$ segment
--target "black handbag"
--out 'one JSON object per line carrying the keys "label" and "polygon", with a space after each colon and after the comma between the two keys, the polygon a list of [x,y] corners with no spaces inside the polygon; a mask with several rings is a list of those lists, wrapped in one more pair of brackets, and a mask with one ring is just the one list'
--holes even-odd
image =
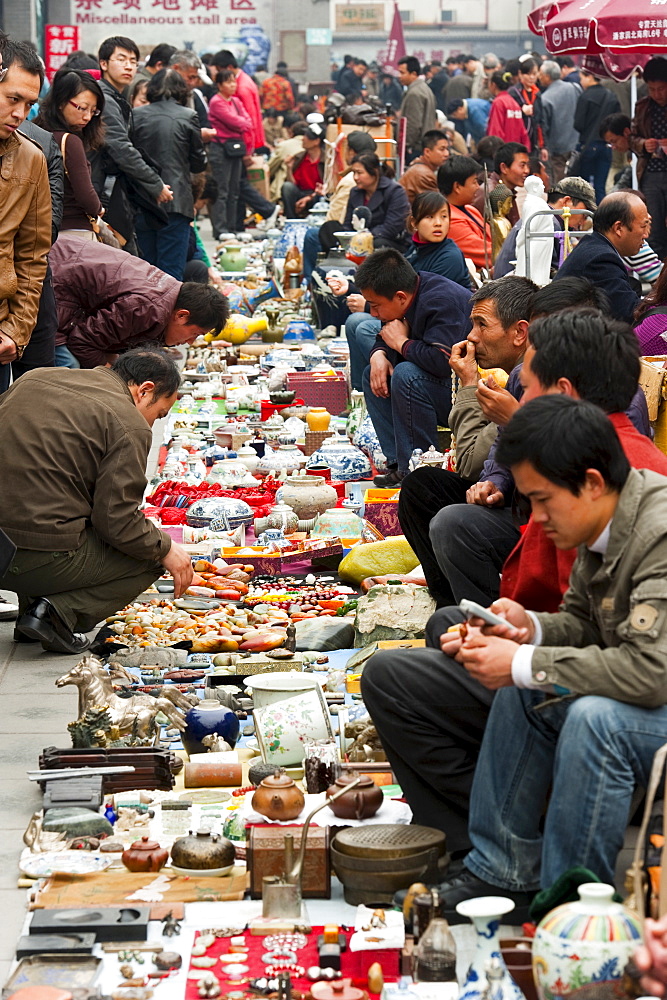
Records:
{"label": "black handbag", "polygon": [[233,159],[240,158],[246,155],[246,149],[245,142],[241,139],[228,138],[221,143],[225,156]]}

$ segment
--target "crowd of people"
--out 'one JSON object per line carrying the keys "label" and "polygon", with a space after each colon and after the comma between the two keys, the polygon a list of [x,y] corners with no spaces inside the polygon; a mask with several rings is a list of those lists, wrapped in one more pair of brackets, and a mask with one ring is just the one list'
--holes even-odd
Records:
{"label": "crowd of people", "polygon": [[[424,66],[412,55],[399,60],[397,76],[351,56],[333,73],[332,88],[353,108],[383,105],[404,121],[405,169],[363,125],[347,127],[340,169],[334,170],[323,110],[304,100],[284,63],[249,76],[226,49],[204,57],[160,43],[139,69],[140,50],[130,37],[107,38],[95,57],[76,52],[55,76],[33,122],[26,121],[44,84],[43,66],[33,46],[0,36],[0,144],[3,235],[0,277],[0,452],[9,476],[0,516],[0,586],[19,594],[16,642],[33,641],[63,653],[87,648],[85,632],[168,569],[180,594],[192,576],[189,556],[138,513],[151,425],[175,400],[179,371],[161,348],[224,328],[230,310],[197,232],[205,210],[214,235],[274,227],[278,215],[306,219],[315,201],[328,198],[328,219],[304,234],[303,281],[320,316],[346,328],[352,388],[362,391],[388,466],[375,484],[400,489],[398,515],[438,609],[427,626],[427,648],[376,653],[363,670],[362,695],[417,822],[444,829],[457,868],[440,890],[447,917],[462,898],[498,892],[514,897],[520,920],[535,892],[575,865],[611,882],[635,791],[646,779],[667,725],[667,590],[667,458],[655,445],[639,380],[641,354],[667,354],[667,60],[653,57],[644,68],[641,97],[631,117],[626,91],[563,59],[458,56]],[[553,214],[545,280],[539,285],[528,275],[524,202],[531,197]],[[329,275],[326,260],[339,231],[366,228],[373,243],[362,264]],[[414,451],[436,445],[443,426],[455,436],[456,470],[410,466]],[[658,926],[640,958],[641,969],[661,979],[665,928]],[[503,625],[467,618],[458,606],[463,597],[495,610]],[[253,155],[267,159],[270,199],[248,177]],[[637,155],[637,188],[632,187],[631,153]]]}

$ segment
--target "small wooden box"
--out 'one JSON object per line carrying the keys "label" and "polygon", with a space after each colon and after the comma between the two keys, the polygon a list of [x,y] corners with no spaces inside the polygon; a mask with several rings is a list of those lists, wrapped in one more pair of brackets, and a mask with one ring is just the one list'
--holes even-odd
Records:
{"label": "small wooden box", "polygon": [[[284,833],[292,833],[294,840],[294,854],[297,859],[301,841],[302,826],[255,825],[248,828],[246,861],[250,883],[250,894],[253,899],[261,898],[263,877],[281,875],[284,870]],[[308,832],[302,879],[302,895],[306,898],[320,898],[329,899],[331,895],[331,874],[329,849],[330,833],[329,827],[317,827],[311,826]]]}

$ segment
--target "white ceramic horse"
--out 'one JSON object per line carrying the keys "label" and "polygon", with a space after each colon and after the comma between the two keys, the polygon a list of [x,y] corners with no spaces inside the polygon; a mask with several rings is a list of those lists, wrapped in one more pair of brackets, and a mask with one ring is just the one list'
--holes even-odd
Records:
{"label": "white ceramic horse", "polygon": [[145,738],[152,736],[156,716],[161,710],[172,725],[182,731],[186,728],[185,714],[192,706],[186,697],[173,687],[163,687],[157,696],[138,694],[128,698],[119,697],[114,691],[112,680],[102,662],[93,656],[86,656],[70,671],[57,679],[55,683],[58,688],[72,683],[78,688],[79,694],[78,714],[80,719],[90,709],[96,706],[107,705],[112,724],[118,726],[122,735],[135,732],[138,737]]}

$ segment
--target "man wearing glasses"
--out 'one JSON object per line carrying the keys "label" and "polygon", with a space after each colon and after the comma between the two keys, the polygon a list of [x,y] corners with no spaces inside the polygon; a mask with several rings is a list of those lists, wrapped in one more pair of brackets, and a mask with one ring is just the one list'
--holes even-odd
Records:
{"label": "man wearing glasses", "polygon": [[173,195],[156,170],[148,164],[131,140],[131,107],[122,94],[136,74],[140,51],[134,41],[126,37],[116,36],[106,39],[100,46],[98,56],[102,77],[100,84],[106,98],[103,117],[106,127],[105,145],[91,158],[93,184],[106,210],[105,219],[126,241],[124,249],[138,257],[138,251],[134,229],[134,217],[136,209],[158,212],[158,206],[173,199]]}

